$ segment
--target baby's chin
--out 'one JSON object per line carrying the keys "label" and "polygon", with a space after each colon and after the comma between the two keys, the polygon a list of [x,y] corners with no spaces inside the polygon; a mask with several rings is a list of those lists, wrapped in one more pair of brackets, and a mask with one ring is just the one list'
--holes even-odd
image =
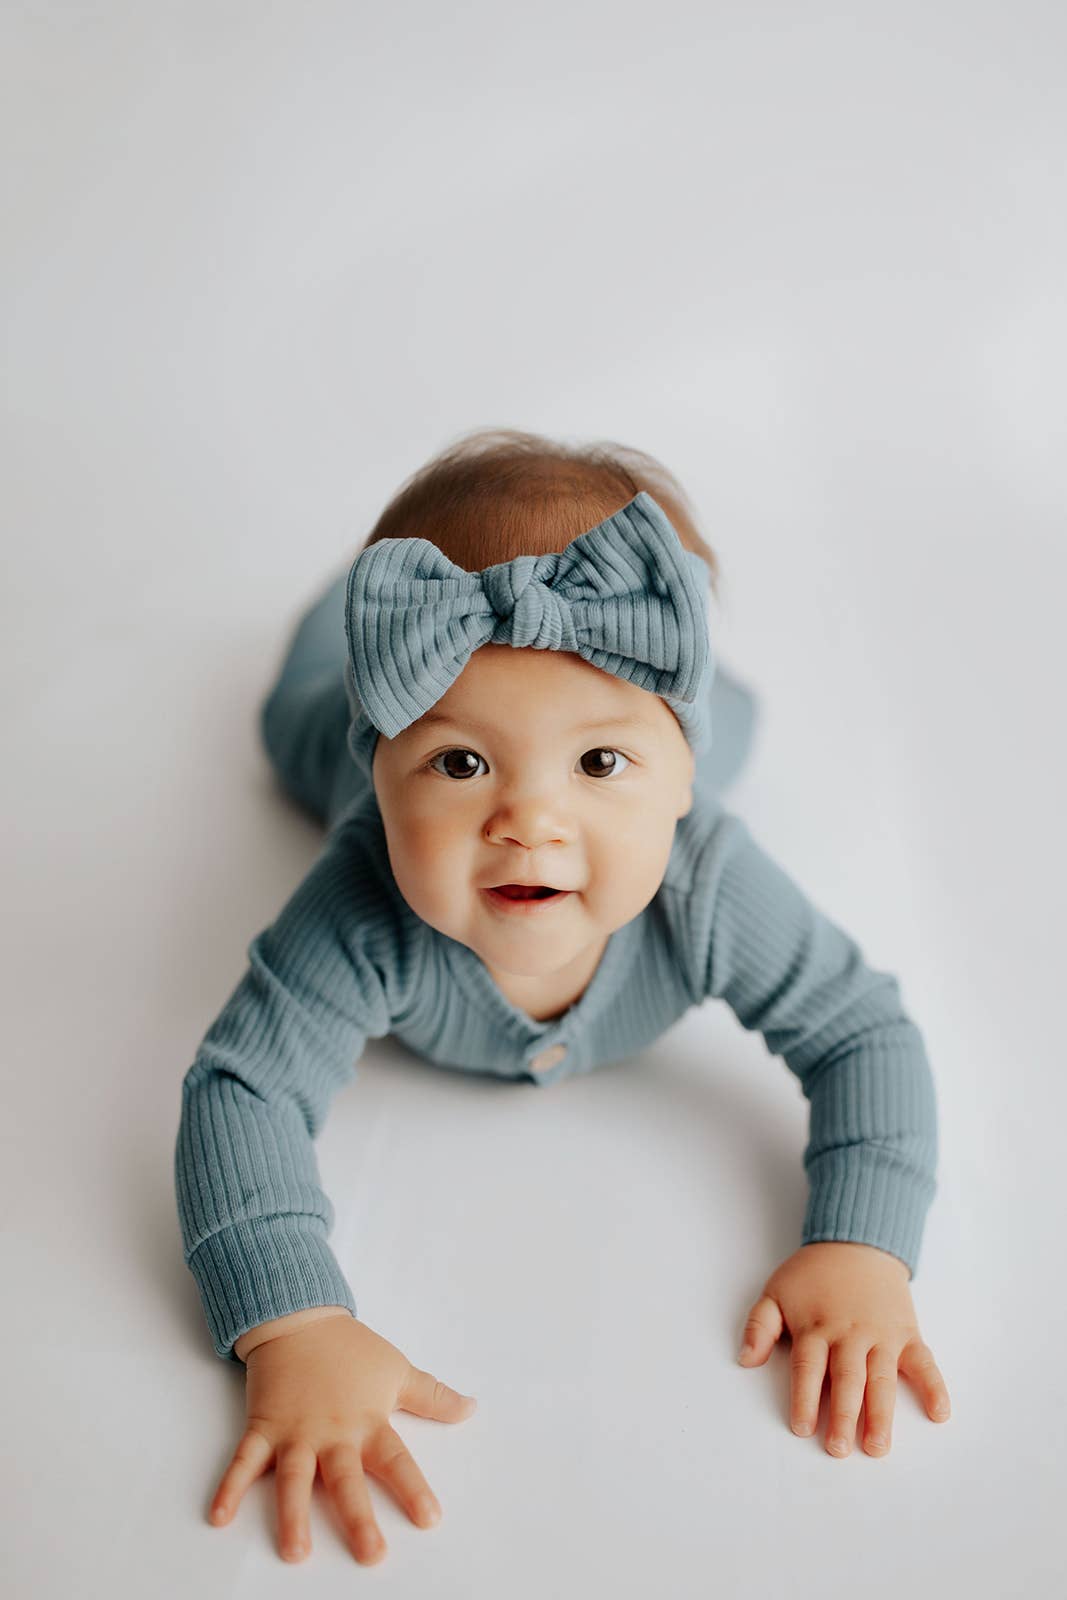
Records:
{"label": "baby's chin", "polygon": [[562,971],[578,960],[598,938],[598,932],[581,913],[580,895],[568,897],[578,904],[555,907],[529,917],[498,912],[489,907],[479,908],[468,919],[441,925],[439,930],[467,946],[488,966],[518,978],[545,979]]}
{"label": "baby's chin", "polygon": [[547,980],[564,974],[576,958],[576,953],[569,953],[561,959],[559,950],[539,961],[532,960],[529,955],[511,954],[506,951],[491,948],[483,943],[468,946],[492,972],[516,979]]}
{"label": "baby's chin", "polygon": [[561,938],[559,932],[507,930],[494,934],[480,930],[461,940],[490,967],[513,976],[533,979],[548,978],[563,971],[579,958],[591,941],[588,937]]}

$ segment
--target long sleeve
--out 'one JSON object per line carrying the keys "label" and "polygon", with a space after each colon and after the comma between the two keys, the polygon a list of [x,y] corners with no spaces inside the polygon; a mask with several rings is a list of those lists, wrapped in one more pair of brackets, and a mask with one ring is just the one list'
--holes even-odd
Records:
{"label": "long sleeve", "polygon": [[865,965],[859,944],[816,907],[785,872],[756,844],[742,819],[724,811],[713,828],[700,863],[700,890],[693,903],[705,905],[704,950],[703,994],[725,999],[745,1028],[760,1030],[771,1053],[782,1055],[810,1103],[809,1139],[803,1159],[810,1185],[801,1241],[848,1240],[872,1244],[901,1258],[914,1276],[927,1211],[935,1193],[938,1144],[936,1093],[921,1031],[903,1008],[896,977]]}
{"label": "long sleeve", "polygon": [[353,1079],[367,1036],[385,1036],[391,1019],[379,963],[368,954],[383,931],[374,924],[373,889],[362,870],[358,833],[348,824],[329,837],[317,860],[273,923],[250,941],[246,972],[204,1038],[183,1081],[181,1114],[175,1149],[175,1179],[184,1257],[197,1283],[215,1348],[220,1357],[238,1361],[232,1346],[244,1331],[264,1321],[315,1305],[340,1304],[357,1314],[353,1295],[327,1242],[335,1212],[319,1183],[313,1143],[336,1091]]}

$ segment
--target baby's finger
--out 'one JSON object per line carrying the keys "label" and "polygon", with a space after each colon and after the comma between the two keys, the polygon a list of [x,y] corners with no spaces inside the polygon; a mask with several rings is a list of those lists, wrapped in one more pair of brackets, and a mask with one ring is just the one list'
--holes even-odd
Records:
{"label": "baby's finger", "polygon": [[891,1441],[891,1431],[897,1384],[897,1358],[892,1348],[877,1344],[868,1355],[865,1401],[865,1419],[864,1448],[867,1453],[879,1455],[888,1453]]}
{"label": "baby's finger", "polygon": [[212,1504],[210,1515],[214,1524],[223,1524],[231,1518],[248,1487],[265,1471],[273,1456],[274,1448],[269,1439],[255,1428],[249,1427],[239,1442],[234,1455],[221,1481]]}
{"label": "baby's finger", "polygon": [[317,1454],[307,1443],[293,1443],[279,1448],[275,1469],[280,1551],[285,1560],[300,1560],[311,1551],[309,1512],[311,1493],[317,1466]]}
{"label": "baby's finger", "polygon": [[342,1442],[319,1451],[319,1461],[325,1485],[337,1509],[353,1556],[363,1564],[375,1564],[385,1558],[387,1547],[376,1523],[359,1452],[353,1444]]}
{"label": "baby's finger", "polygon": [[377,1477],[387,1483],[411,1518],[418,1526],[431,1527],[441,1519],[440,1507],[425,1478],[403,1441],[393,1428],[386,1422],[376,1433],[365,1450],[364,1459],[367,1468]]}
{"label": "baby's finger", "polygon": [[813,1434],[817,1425],[821,1393],[829,1349],[828,1341],[822,1336],[811,1333],[799,1335],[792,1340],[791,1363],[791,1428],[794,1433],[804,1436]]}
{"label": "baby's finger", "polygon": [[753,1306],[746,1321],[741,1349],[738,1359],[741,1364],[765,1364],[774,1346],[781,1336],[785,1326],[781,1307],[771,1296],[763,1295]]}
{"label": "baby's finger", "polygon": [[838,1339],[831,1349],[830,1360],[831,1392],[827,1450],[836,1456],[847,1456],[852,1448],[859,1411],[863,1400],[867,1377],[867,1360],[868,1344],[855,1337]]}
{"label": "baby's finger", "polygon": [[436,1420],[453,1422],[466,1419],[477,1405],[475,1397],[465,1395],[437,1379],[429,1372],[411,1366],[397,1399],[397,1406],[412,1413]]}
{"label": "baby's finger", "polygon": [[946,1385],[929,1348],[921,1339],[915,1338],[907,1344],[901,1354],[899,1362],[900,1371],[917,1385],[923,1397],[929,1416],[936,1421],[946,1421],[950,1414],[950,1402]]}

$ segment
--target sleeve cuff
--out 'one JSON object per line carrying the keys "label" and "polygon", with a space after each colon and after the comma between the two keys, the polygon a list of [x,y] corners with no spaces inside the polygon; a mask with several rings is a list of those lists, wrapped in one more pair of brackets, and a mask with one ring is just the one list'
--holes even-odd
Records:
{"label": "sleeve cuff", "polygon": [[810,1190],[802,1231],[802,1244],[820,1241],[847,1241],[871,1244],[902,1259],[914,1278],[926,1215],[937,1188],[934,1178],[918,1179],[912,1171],[903,1171],[899,1153],[867,1141],[853,1147],[838,1147],[816,1158],[808,1166]]}
{"label": "sleeve cuff", "polygon": [[186,1262],[196,1281],[217,1355],[243,1366],[232,1347],[244,1332],[266,1321],[319,1305],[344,1305],[355,1318],[357,1311],[353,1294],[323,1233],[320,1217],[291,1213],[247,1220],[224,1228],[198,1245]]}

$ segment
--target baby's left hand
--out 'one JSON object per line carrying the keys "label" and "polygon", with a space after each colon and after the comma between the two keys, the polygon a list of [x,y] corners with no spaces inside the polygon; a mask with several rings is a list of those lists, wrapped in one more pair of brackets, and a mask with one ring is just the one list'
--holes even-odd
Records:
{"label": "baby's left hand", "polygon": [[864,1450],[871,1455],[888,1454],[898,1369],[918,1386],[930,1419],[945,1422],[951,1413],[947,1389],[928,1346],[921,1340],[909,1286],[909,1269],[902,1260],[876,1247],[849,1241],[820,1241],[804,1245],[773,1272],[748,1317],[740,1360],[744,1365],[763,1365],[785,1327],[792,1340],[791,1428],[800,1436],[814,1433],[828,1360],[831,1388],[827,1451],[847,1457],[854,1440],[858,1414],[866,1393]]}

